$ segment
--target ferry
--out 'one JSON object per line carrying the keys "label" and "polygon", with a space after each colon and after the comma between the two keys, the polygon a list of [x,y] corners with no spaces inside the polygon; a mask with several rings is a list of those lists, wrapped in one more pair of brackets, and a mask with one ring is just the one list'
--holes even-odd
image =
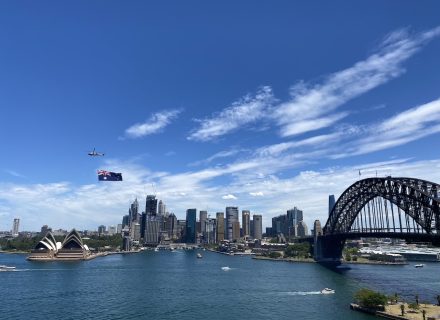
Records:
{"label": "ferry", "polygon": [[417,264],[413,267],[417,268],[421,268],[425,266],[424,264]]}

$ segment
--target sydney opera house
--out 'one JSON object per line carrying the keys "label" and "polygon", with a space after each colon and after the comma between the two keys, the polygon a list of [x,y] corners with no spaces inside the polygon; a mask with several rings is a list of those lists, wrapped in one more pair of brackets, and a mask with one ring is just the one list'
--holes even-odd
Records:
{"label": "sydney opera house", "polygon": [[36,246],[27,259],[32,260],[48,261],[55,260],[88,260],[91,256],[89,248],[83,242],[81,237],[77,231],[74,228],[65,238],[63,242],[57,242],[51,232],[48,232],[40,242]]}

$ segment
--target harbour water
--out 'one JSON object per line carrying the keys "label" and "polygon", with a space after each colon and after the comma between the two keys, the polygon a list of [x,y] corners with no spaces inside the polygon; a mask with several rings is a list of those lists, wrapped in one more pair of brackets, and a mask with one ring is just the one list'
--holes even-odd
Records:
{"label": "harbour water", "polygon": [[[435,298],[440,292],[440,264],[426,263],[424,268],[415,269],[413,264],[400,266],[368,265],[350,265],[351,269],[340,273],[329,270],[313,263],[292,263],[254,260],[249,257],[226,256],[202,250],[203,259],[196,259],[197,251],[176,250],[175,252],[165,251],[156,252],[152,251],[126,255],[114,255],[81,262],[27,262],[24,255],[14,254],[0,254],[0,265],[16,266],[17,272],[0,272],[1,290],[0,314],[2,319],[298,319],[375,319],[370,316],[350,311],[349,306],[357,289],[366,287],[392,294],[396,292],[411,300],[417,293],[422,301],[436,302]],[[320,294],[320,290],[326,287],[335,290],[335,294]]]}

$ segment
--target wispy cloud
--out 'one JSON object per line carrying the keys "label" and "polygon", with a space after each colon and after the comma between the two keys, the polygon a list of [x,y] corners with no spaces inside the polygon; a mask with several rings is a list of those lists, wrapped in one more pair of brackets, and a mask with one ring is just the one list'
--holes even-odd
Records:
{"label": "wispy cloud", "polygon": [[334,114],[334,110],[351,100],[401,75],[405,70],[401,64],[412,56],[427,42],[440,34],[440,27],[418,34],[410,34],[405,30],[398,30],[387,36],[376,51],[365,60],[359,62],[347,69],[334,73],[327,77],[323,83],[312,85],[301,82],[291,88],[292,100],[279,105],[274,112],[275,119],[281,127],[280,133],[283,137],[295,135],[327,127],[347,116],[346,112]]}
{"label": "wispy cloud", "polygon": [[349,101],[378,87],[401,75],[405,72],[403,64],[433,38],[440,35],[440,26],[421,33],[411,33],[406,29],[401,29],[388,34],[377,48],[370,56],[348,68],[331,74],[318,83],[308,83],[304,81],[300,81],[290,88],[291,99],[274,106],[276,100],[270,87],[266,86],[259,90],[255,97],[246,96],[227,108],[209,118],[197,120],[201,125],[188,136],[188,140],[208,141],[230,133],[241,128],[259,121],[273,121],[280,127],[279,132],[281,137],[293,136],[329,127],[334,125],[351,114],[347,111],[337,111],[337,109],[344,105]]}
{"label": "wispy cloud", "polygon": [[260,197],[264,196],[264,193],[260,191],[256,192],[249,192],[249,196],[250,195],[254,197]]}
{"label": "wispy cloud", "polygon": [[2,170],[6,173],[7,173],[12,176],[20,178],[26,178],[25,176],[20,173],[17,172],[13,170],[7,169]]}
{"label": "wispy cloud", "polygon": [[246,151],[246,150],[238,148],[234,148],[236,149],[225,150],[218,152],[211,156],[205,159],[188,164],[191,166],[205,165],[210,163],[215,160],[234,156],[242,152]]}
{"label": "wispy cloud", "polygon": [[358,139],[349,142],[342,147],[347,151],[334,156],[336,158],[364,154],[373,152],[393,147],[411,142],[436,133],[440,132],[440,98],[428,103],[412,108],[374,125],[370,126],[366,135]]}
{"label": "wispy cloud", "polygon": [[267,86],[260,89],[254,97],[248,95],[235,102],[229,107],[225,109],[218,114],[214,115],[210,118],[197,120],[200,124],[199,128],[198,128],[188,136],[189,140],[207,141],[212,140],[221,136],[232,132],[239,128],[247,125],[261,119],[266,116],[266,109],[271,106],[274,101],[274,99],[271,88]]}
{"label": "wispy cloud", "polygon": [[176,109],[174,110],[166,110],[152,114],[148,120],[143,123],[138,123],[133,125],[125,130],[125,137],[130,138],[138,138],[157,133],[161,131],[175,119],[181,111]]}

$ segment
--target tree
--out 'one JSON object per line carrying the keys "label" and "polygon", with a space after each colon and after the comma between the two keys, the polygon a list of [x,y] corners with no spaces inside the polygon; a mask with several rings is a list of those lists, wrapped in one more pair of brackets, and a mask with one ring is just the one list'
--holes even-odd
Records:
{"label": "tree", "polygon": [[281,257],[281,253],[276,251],[271,252],[269,253],[269,257],[272,258],[276,259],[280,257]]}
{"label": "tree", "polygon": [[413,302],[408,304],[408,308],[414,311],[415,311],[419,309],[419,305],[416,303]]}
{"label": "tree", "polygon": [[307,258],[309,256],[310,248],[310,244],[306,242],[302,243],[292,244],[285,249],[284,254],[288,257],[303,257]]}
{"label": "tree", "polygon": [[388,300],[386,295],[374,291],[369,289],[363,289],[359,290],[355,295],[355,299],[360,306],[369,309],[375,309],[373,310],[381,309],[386,305]]}

